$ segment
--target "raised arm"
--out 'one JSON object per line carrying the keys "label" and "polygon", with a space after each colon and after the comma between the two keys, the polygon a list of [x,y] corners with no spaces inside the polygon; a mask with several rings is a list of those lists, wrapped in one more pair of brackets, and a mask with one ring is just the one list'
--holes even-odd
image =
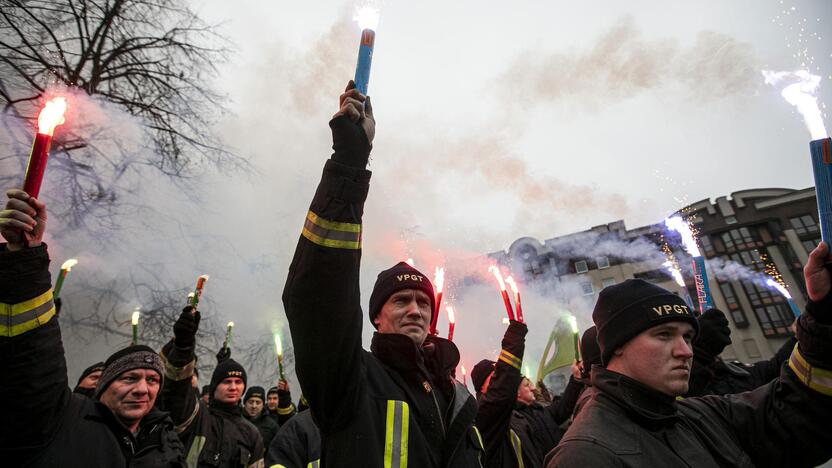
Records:
{"label": "raised arm", "polygon": [[364,108],[365,97],[353,89],[352,83],[341,97],[341,108],[331,121],[334,153],[324,168],[322,177],[306,217],[291,265],[283,294],[283,300],[293,340],[298,378],[317,423],[324,433],[336,430],[351,420],[360,398],[363,367],[361,341],[363,315],[360,304],[359,276],[363,206],[369,189],[370,172],[366,170],[375,126],[369,99]]}
{"label": "raised arm", "polygon": [[165,364],[165,383],[162,390],[159,404],[164,410],[169,412],[178,432],[183,432],[187,430],[195,419],[199,410],[197,390],[192,387],[191,380],[195,365],[195,337],[200,320],[200,313],[191,306],[186,306],[174,326],[174,338],[165,345],[160,354]]}
{"label": "raised arm", "polygon": [[487,386],[487,391],[479,398],[476,419],[476,425],[482,434],[486,452],[490,458],[507,439],[512,415],[516,405],[518,389],[522,379],[521,368],[525,345],[525,338],[528,328],[523,322],[511,321],[502,340],[502,347],[500,355],[496,363],[494,372]]}
{"label": "raised arm", "polygon": [[70,398],[66,364],[60,329],[53,302],[47,248],[42,239],[46,224],[46,209],[44,205],[21,190],[8,190],[7,195],[9,199],[0,215],[0,233],[8,243],[0,245],[0,364],[0,450],[3,454],[3,465],[14,466],[22,464],[48,444],[59,425]]}

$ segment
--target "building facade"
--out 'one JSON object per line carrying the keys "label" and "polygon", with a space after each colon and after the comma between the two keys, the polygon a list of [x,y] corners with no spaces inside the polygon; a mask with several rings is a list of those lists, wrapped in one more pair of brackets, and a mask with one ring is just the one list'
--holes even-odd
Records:
{"label": "building facade", "polygon": [[[709,282],[714,304],[728,316],[732,332],[732,344],[723,353],[724,358],[749,362],[769,358],[785,341],[794,316],[783,296],[759,280],[767,275],[777,275],[791,293],[801,311],[807,301],[802,269],[810,251],[821,241],[814,187],[800,190],[772,188],[740,191],[714,201],[704,200],[690,205],[679,211],[698,232],[702,252],[708,263]],[[691,259],[681,248],[678,236],[667,231],[664,222],[628,230],[621,220],[580,232],[541,241],[527,237],[515,240],[507,250],[488,255],[510,269],[528,285],[551,295],[567,289],[566,296],[583,300],[582,308],[595,302],[598,292],[605,287],[632,278],[644,279],[680,295],[689,301],[697,295],[690,268]],[[675,281],[666,265],[668,258],[674,259],[683,273],[684,286]]]}

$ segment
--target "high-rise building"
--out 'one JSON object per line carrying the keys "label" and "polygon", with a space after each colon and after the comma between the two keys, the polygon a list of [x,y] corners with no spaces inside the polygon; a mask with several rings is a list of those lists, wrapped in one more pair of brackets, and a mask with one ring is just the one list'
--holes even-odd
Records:
{"label": "high-rise building", "polygon": [[[806,295],[802,267],[811,251],[820,241],[814,186],[802,190],[770,188],[739,191],[725,197],[693,203],[679,211],[697,230],[702,252],[708,262],[709,282],[715,306],[724,312],[729,319],[733,344],[724,350],[723,357],[748,362],[768,358],[778,349],[790,332],[788,328],[795,318],[784,297],[775,290],[764,286],[763,275],[776,275],[785,284],[800,309],[806,305]],[[690,269],[690,258],[683,253],[677,236],[668,233],[663,222],[628,230],[621,220],[579,232],[542,241],[527,237],[516,239],[506,251],[492,253],[488,256],[507,266],[528,285],[548,294],[557,294],[558,290],[570,287],[567,295],[594,304],[598,292],[605,287],[634,277],[653,282],[690,300],[696,293]],[[681,268],[685,281],[684,288],[677,283],[663,264],[668,258],[665,252],[670,253]]]}

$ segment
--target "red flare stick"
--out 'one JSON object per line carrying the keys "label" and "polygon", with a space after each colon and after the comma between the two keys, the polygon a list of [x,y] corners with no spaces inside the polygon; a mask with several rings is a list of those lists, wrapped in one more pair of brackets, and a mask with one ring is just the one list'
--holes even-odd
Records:
{"label": "red flare stick", "polygon": [[441,291],[436,293],[435,300],[435,309],[431,320],[430,327],[430,332],[433,336],[438,334],[437,327],[438,318],[440,311],[440,307],[442,299],[443,294]]}
{"label": "red flare stick", "polygon": [[501,290],[502,297],[506,310],[509,320],[516,320],[514,312],[512,308],[508,294],[506,290]]}
{"label": "red flare stick", "polygon": [[448,315],[449,326],[448,339],[449,341],[453,341],[453,338],[455,326],[455,316],[453,308],[451,306],[447,306],[446,311]]}
{"label": "red flare stick", "polygon": [[38,121],[38,132],[34,140],[24,178],[23,190],[32,197],[38,197],[44,175],[53,133],[56,126],[63,123],[66,104],[65,98],[60,97],[48,101],[39,114]]}

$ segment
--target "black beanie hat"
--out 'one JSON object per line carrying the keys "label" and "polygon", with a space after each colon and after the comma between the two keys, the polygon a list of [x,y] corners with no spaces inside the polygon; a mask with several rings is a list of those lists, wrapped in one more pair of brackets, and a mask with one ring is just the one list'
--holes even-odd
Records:
{"label": "black beanie hat", "polygon": [[435,310],[435,297],[433,285],[428,277],[416,269],[405,262],[400,262],[390,268],[379,273],[372,292],[369,303],[369,318],[374,327],[378,328],[374,322],[384,304],[391,295],[398,291],[405,289],[413,289],[420,290],[426,293],[430,299],[431,307],[431,320]]}
{"label": "black beanie hat", "polygon": [[602,364],[607,365],[614,351],[640,333],[659,324],[674,321],[683,321],[691,324],[698,335],[699,324],[693,312],[682,298],[660,287],[640,279],[631,279],[608,287],[600,292],[592,316],[597,329],[597,340],[601,353]]}
{"label": "black beanie hat", "polygon": [[103,371],[105,364],[104,362],[98,362],[93,364],[84,370],[78,379],[76,387],[88,376],[93,373],[99,371]]}
{"label": "black beanie hat", "polygon": [[243,401],[244,403],[253,397],[260,398],[262,402],[266,401],[265,395],[266,393],[264,388],[259,386],[251,386],[246,392]]}
{"label": "black beanie hat", "polygon": [[164,377],[164,366],[160,356],[152,349],[145,345],[133,345],[116,352],[108,358],[97,385],[95,395],[97,400],[110,384],[125,372],[136,369],[148,369],[156,371],[159,375],[161,383]]}
{"label": "black beanie hat", "polygon": [[475,365],[471,372],[471,379],[476,393],[479,394],[483,385],[488,377],[495,369],[496,362],[490,360],[484,359]]}
{"label": "black beanie hat", "polygon": [[592,365],[601,365],[601,353],[597,339],[597,329],[594,325],[586,330],[582,336],[580,344],[581,358],[588,372]]}
{"label": "black beanie hat", "polygon": [[212,391],[212,399],[213,397],[213,390],[215,390],[218,384],[227,378],[234,377],[238,377],[242,379],[243,383],[247,386],[247,377],[246,372],[242,365],[241,365],[231,358],[229,358],[217,364],[217,365],[213,372],[210,384]]}

